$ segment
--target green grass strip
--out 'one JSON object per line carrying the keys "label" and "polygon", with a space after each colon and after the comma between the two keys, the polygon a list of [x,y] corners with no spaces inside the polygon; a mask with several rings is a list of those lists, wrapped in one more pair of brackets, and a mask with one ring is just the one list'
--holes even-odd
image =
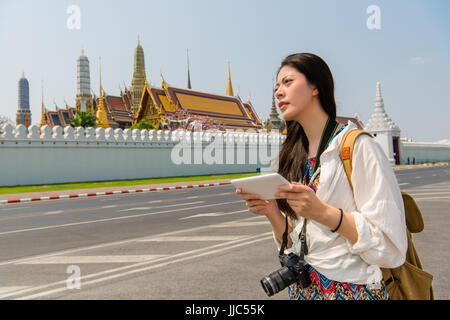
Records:
{"label": "green grass strip", "polygon": [[233,179],[258,175],[261,173],[251,172],[253,173],[220,174],[216,175],[192,176],[174,177],[128,180],[104,181],[85,182],[75,183],[49,184],[43,185],[16,186],[0,187],[0,194],[4,194],[27,193],[32,192],[55,191],[66,190],[85,189],[107,187],[120,187],[140,185],[158,184],[182,182],[188,182],[228,179]]}

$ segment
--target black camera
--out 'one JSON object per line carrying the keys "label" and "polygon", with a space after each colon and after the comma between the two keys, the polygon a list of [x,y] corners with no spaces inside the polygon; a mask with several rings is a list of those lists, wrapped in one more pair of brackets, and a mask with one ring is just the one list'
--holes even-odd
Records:
{"label": "black camera", "polygon": [[296,282],[301,288],[307,288],[311,283],[311,279],[310,279],[308,270],[309,268],[307,263],[297,255],[293,253],[289,253],[288,255],[284,255],[280,256],[280,262],[283,267],[275,271],[260,280],[262,286],[268,296],[271,296],[281,291],[290,285]]}

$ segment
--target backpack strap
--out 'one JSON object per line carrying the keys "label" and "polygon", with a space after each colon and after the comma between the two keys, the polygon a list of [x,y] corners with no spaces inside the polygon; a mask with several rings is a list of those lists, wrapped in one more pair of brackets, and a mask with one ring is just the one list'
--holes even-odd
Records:
{"label": "backpack strap", "polygon": [[[365,134],[374,137],[369,133],[359,129],[349,130],[349,131],[345,133],[341,142],[340,149],[340,156],[343,163],[346,174],[351,188],[354,193],[354,189],[352,183],[351,177],[352,171],[352,162],[354,146],[356,140],[359,135]],[[401,193],[403,202],[405,210],[405,218],[408,231],[412,233],[418,233],[424,230],[424,223],[422,215],[420,210],[415,201],[413,197],[406,193],[402,191]]]}
{"label": "backpack strap", "polygon": [[340,147],[340,155],[350,186],[353,192],[353,187],[351,179],[352,169],[352,162],[354,147],[355,142],[358,137],[363,134],[369,135],[370,137],[374,137],[368,132],[364,131],[360,129],[353,129],[355,130],[350,130],[345,133],[342,139]]}

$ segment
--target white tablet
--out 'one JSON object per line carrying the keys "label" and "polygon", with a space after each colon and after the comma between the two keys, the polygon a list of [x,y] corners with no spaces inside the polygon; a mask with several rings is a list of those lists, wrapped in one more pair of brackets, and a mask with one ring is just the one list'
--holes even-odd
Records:
{"label": "white tablet", "polygon": [[280,190],[276,189],[281,185],[286,185],[291,184],[284,177],[277,173],[273,173],[269,174],[265,174],[260,176],[244,178],[234,179],[230,181],[236,188],[241,188],[243,192],[248,193],[252,193],[260,195],[261,199],[265,200],[274,199],[279,199],[274,195]]}

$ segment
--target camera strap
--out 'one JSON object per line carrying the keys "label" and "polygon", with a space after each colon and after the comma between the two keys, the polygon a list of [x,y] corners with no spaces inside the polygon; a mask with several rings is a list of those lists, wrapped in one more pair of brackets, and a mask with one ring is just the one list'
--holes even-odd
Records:
{"label": "camera strap", "polygon": [[[328,118],[326,125],[322,134],[321,140],[316,158],[315,164],[312,172],[311,177],[312,177],[319,166],[320,161],[320,157],[330,142],[333,136],[333,133],[337,130],[338,124],[335,119]],[[299,239],[301,243],[301,247],[300,258],[302,259],[308,254],[308,250],[306,242],[306,229],[307,219],[304,219],[304,221],[301,232],[299,235]],[[285,230],[282,237],[282,244],[279,252],[279,256],[283,255],[286,248],[288,242],[287,238],[288,234],[288,217],[286,214],[285,218],[286,218]]]}

